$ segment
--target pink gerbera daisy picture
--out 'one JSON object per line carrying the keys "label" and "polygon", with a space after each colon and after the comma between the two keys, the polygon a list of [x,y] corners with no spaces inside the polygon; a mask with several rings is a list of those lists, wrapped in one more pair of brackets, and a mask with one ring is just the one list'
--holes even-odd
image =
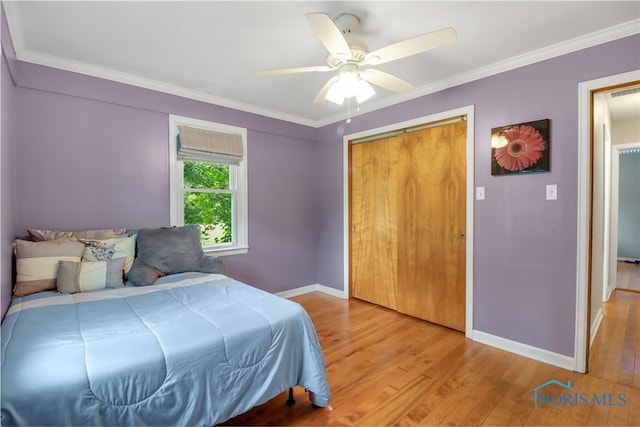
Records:
{"label": "pink gerbera daisy picture", "polygon": [[494,135],[496,140],[500,142],[494,146],[494,155],[496,163],[505,170],[513,173],[523,171],[536,165],[543,156],[546,146],[545,139],[539,130],[528,124],[523,124],[510,127]]}

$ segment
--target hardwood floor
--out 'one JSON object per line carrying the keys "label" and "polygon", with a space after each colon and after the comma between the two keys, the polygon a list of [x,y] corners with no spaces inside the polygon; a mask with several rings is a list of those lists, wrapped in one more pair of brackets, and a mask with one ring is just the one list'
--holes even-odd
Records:
{"label": "hardwood floor", "polygon": [[[347,301],[316,292],[292,298],[305,307],[314,322],[326,358],[327,372],[332,394],[331,403],[333,410],[312,407],[305,390],[295,387],[296,404],[291,407],[285,405],[286,393],[223,424],[229,425],[371,426],[488,425],[493,426],[534,425],[640,425],[640,293],[617,291],[603,309],[604,316],[599,333],[591,350],[591,372],[585,375],[562,369],[467,340],[462,333],[400,314],[395,311],[354,299]],[[555,399],[568,398],[568,405],[543,404],[534,409],[534,388],[552,379],[565,383],[569,380],[574,391],[568,394],[558,385],[549,385],[546,393],[555,393]],[[601,403],[594,402],[594,392]]]}
{"label": "hardwood floor", "polygon": [[630,290],[640,292],[640,263],[632,263],[621,261],[617,261],[617,273],[616,288]]}

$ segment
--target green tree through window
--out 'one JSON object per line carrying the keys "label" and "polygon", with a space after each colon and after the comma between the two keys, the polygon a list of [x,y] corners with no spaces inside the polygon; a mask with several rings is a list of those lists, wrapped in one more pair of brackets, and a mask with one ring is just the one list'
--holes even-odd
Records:
{"label": "green tree through window", "polygon": [[202,234],[202,245],[227,243],[231,243],[233,238],[232,221],[233,197],[230,185],[230,178],[231,166],[224,164],[193,162],[185,161],[183,166],[184,198],[184,225],[194,224],[199,226]]}

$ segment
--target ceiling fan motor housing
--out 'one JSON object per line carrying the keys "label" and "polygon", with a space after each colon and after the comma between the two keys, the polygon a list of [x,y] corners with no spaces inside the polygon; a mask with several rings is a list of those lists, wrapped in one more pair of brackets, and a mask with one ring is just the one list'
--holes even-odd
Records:
{"label": "ceiling fan motor housing", "polygon": [[[327,59],[327,63],[331,68],[336,68],[343,64],[350,62],[354,63],[358,63],[364,60],[368,53],[368,47],[365,42],[359,39],[351,39],[351,38],[347,40],[349,44],[351,55],[350,59],[341,55],[330,55]],[[356,43],[352,43],[355,41]]]}
{"label": "ceiling fan motor housing", "polygon": [[360,25],[360,21],[359,17],[353,14],[344,13],[335,18],[334,21],[337,27],[345,34],[349,33],[356,29]]}

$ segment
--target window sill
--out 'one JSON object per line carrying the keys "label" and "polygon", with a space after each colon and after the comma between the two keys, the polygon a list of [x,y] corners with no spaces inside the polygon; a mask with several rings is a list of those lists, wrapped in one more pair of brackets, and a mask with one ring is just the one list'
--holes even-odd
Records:
{"label": "window sill", "polygon": [[213,256],[222,256],[239,255],[248,253],[249,247],[245,247],[235,246],[237,247],[215,248],[211,248],[203,247],[205,254]]}

